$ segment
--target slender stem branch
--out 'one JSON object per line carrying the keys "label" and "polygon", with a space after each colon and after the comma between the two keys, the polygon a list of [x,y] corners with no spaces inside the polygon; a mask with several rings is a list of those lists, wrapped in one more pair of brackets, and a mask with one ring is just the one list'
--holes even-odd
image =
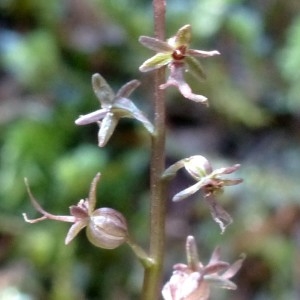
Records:
{"label": "slender stem branch", "polygon": [[145,251],[138,245],[129,238],[127,241],[127,243],[140,261],[142,265],[143,265],[145,269],[150,268],[154,263],[153,259],[151,259]]}
{"label": "slender stem branch", "polygon": [[[150,257],[153,259],[154,263],[151,267],[145,269],[144,283],[143,287],[142,300],[153,300],[159,299],[163,267],[164,252],[165,234],[166,195],[166,189],[165,182],[161,178],[163,172],[165,168],[165,99],[164,90],[162,90],[158,87],[165,81],[165,68],[162,68],[155,71],[154,88],[154,117],[155,133],[152,140],[151,166],[150,183],[151,187],[150,230]],[[154,18],[154,25],[155,37],[161,40],[164,40],[165,30],[165,16],[166,4],[165,0],[153,0]]]}

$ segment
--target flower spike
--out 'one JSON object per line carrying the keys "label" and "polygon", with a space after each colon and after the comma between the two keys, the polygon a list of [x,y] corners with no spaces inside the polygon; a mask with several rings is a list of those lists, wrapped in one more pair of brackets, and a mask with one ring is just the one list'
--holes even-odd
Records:
{"label": "flower spike", "polygon": [[207,99],[205,96],[194,94],[184,78],[184,72],[189,71],[197,80],[201,80],[207,78],[200,63],[193,57],[203,57],[203,58],[215,56],[220,54],[217,50],[209,51],[190,49],[189,46],[191,38],[191,25],[187,24],[182,27],[177,31],[176,35],[170,38],[166,41],[162,41],[158,39],[146,36],[142,36],[139,38],[139,42],[146,47],[157,52],[154,56],[146,60],[138,69],[142,72],[148,72],[160,68],[164,66],[168,66],[170,73],[166,83],[161,85],[160,88],[164,89],[170,86],[174,86],[178,88],[179,92],[186,98],[196,102],[206,103]]}
{"label": "flower spike", "polygon": [[92,77],[92,84],[94,92],[100,103],[101,109],[79,117],[74,123],[78,125],[84,125],[92,123],[97,123],[99,127],[98,142],[99,147],[105,146],[113,133],[117,125],[120,118],[133,118],[141,122],[146,129],[151,134],[153,134],[154,128],[152,124],[128,97],[141,83],[137,80],[133,80],[127,83],[115,94],[105,80],[100,74],[94,74]]}

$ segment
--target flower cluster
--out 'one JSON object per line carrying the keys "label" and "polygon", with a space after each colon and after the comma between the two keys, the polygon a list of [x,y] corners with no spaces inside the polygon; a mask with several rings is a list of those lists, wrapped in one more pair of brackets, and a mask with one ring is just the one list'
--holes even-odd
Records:
{"label": "flower cluster", "polygon": [[110,208],[103,208],[95,209],[96,199],[96,186],[100,178],[100,173],[98,173],[93,180],[91,185],[88,199],[81,199],[77,205],[70,206],[70,216],[53,215],[44,210],[35,199],[30,190],[27,180],[25,179],[26,187],[32,203],[36,210],[40,212],[43,216],[36,219],[28,219],[27,215],[23,214],[25,221],[29,223],[34,223],[48,219],[74,223],[69,230],[65,240],[65,244],[69,244],[77,235],[82,229],[86,227],[86,232],[88,240],[93,244],[98,247],[106,249],[114,249],[127,241],[128,237],[127,224],[126,220],[122,214],[115,210]]}
{"label": "flower cluster", "polygon": [[244,259],[244,255],[233,264],[231,265],[226,262],[220,260],[220,249],[216,247],[207,265],[205,266],[199,261],[197,249],[195,240],[193,236],[188,236],[186,242],[187,265],[180,263],[173,266],[174,271],[169,281],[163,286],[162,293],[164,300],[205,300],[209,299],[211,287],[215,286],[228,289],[237,289],[236,285],[230,280],[238,271],[240,269]]}
{"label": "flower cluster", "polygon": [[141,36],[139,40],[141,44],[148,48],[157,52],[157,54],[145,61],[139,68],[141,72],[145,72],[154,70],[164,66],[168,66],[170,73],[166,83],[160,86],[161,90],[170,86],[176,86],[181,94],[186,98],[196,102],[206,103],[207,99],[205,96],[194,94],[184,78],[184,73],[188,71],[198,80],[202,80],[206,78],[205,74],[200,63],[193,57],[210,57],[221,54],[217,50],[210,51],[206,51],[191,49],[189,49],[189,46],[191,38],[191,25],[188,24],[180,28],[175,35],[166,41],[162,41],[158,39],[146,36]]}

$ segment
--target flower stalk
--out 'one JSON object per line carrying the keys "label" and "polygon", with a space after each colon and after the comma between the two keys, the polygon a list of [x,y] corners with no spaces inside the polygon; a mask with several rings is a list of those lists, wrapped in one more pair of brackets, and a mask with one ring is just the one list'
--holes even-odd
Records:
{"label": "flower stalk", "polygon": [[[145,269],[144,282],[143,281],[142,300],[148,300],[159,299],[162,276],[162,270],[164,255],[165,229],[166,193],[166,182],[162,180],[162,174],[165,168],[165,94],[164,90],[160,89],[160,85],[165,81],[165,67],[162,68],[155,70],[154,81],[154,95],[153,99],[154,105],[154,126],[155,130],[152,139],[151,159],[150,182],[151,193],[150,214],[150,247],[149,252],[150,256],[154,261],[154,265],[149,268]],[[163,40],[165,35],[165,16],[166,4],[165,0],[153,0],[154,18],[154,29],[156,38]]]}

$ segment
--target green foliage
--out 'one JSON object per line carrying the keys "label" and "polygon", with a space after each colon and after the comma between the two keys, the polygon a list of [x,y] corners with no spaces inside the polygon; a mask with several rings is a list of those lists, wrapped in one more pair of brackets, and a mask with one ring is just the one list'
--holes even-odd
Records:
{"label": "green foliage", "polygon": [[298,17],[293,20],[293,21],[287,33],[286,42],[285,46],[280,50],[278,57],[278,63],[282,76],[286,80],[287,84],[286,93],[287,109],[292,112],[299,109],[300,105],[299,95],[300,91],[299,82],[300,78],[299,74],[300,62],[299,54],[300,46],[300,18]]}
{"label": "green foliage", "polygon": [[45,88],[45,84],[48,80],[52,80],[59,71],[59,57],[57,45],[54,37],[44,30],[38,30],[23,36],[17,36],[15,41],[10,44],[8,50],[4,53],[3,60],[3,65],[12,72],[22,85],[37,89]]}

